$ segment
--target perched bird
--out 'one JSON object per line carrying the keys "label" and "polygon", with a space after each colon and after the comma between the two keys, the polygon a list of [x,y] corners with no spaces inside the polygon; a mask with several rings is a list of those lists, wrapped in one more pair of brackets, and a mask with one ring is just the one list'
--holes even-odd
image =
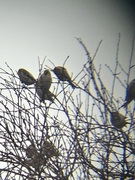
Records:
{"label": "perched bird", "polygon": [[51,86],[52,80],[51,74],[49,70],[45,70],[40,76],[37,81],[37,83],[36,83],[38,87],[43,88],[45,90],[49,90],[50,86]]}
{"label": "perched bird", "polygon": [[22,69],[19,69],[17,73],[20,79],[20,81],[26,85],[31,85],[35,83],[36,81],[36,80],[32,74],[25,69],[21,68]]}
{"label": "perched bird", "polygon": [[113,126],[119,129],[122,129],[125,125],[126,127],[127,122],[125,121],[126,117],[126,116],[123,115],[117,111],[115,112],[111,112],[111,119],[110,120]]}
{"label": "perched bird", "polygon": [[36,87],[36,93],[37,93],[39,97],[41,102],[45,102],[43,101],[48,100],[52,102],[54,101],[55,95],[48,90],[44,89],[44,88],[37,84],[36,85],[35,89]]}
{"label": "perched bird", "polygon": [[127,107],[127,106],[131,101],[135,99],[135,79],[133,79],[129,84],[127,88],[126,93],[125,101],[127,101],[120,107]]}
{"label": "perched bird", "polygon": [[36,148],[34,144],[32,144],[28,146],[25,151],[26,151],[26,154],[27,158],[32,158],[36,156],[37,154],[38,153]]}
{"label": "perched bird", "polygon": [[67,71],[67,69],[61,66],[58,66],[56,67],[52,70],[56,76],[57,76],[59,80],[63,81],[67,81],[72,87],[73,89],[76,88],[76,87],[72,81],[70,76]]}
{"label": "perched bird", "polygon": [[52,81],[52,79],[51,74],[49,70],[45,70],[38,79],[35,85],[36,92],[38,95],[42,103],[43,102],[46,100],[52,101],[54,100],[53,97],[55,97],[54,94],[49,91]]}

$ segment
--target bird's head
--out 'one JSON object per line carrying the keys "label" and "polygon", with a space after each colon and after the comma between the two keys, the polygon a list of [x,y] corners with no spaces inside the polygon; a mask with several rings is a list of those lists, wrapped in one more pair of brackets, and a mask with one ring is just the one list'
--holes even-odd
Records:
{"label": "bird's head", "polygon": [[50,74],[50,71],[48,69],[44,71],[44,75],[46,75]]}
{"label": "bird's head", "polygon": [[22,69],[19,69],[17,72],[18,75],[20,75],[22,71]]}
{"label": "bird's head", "polygon": [[61,75],[63,71],[63,67],[59,66],[56,67],[52,70],[54,73],[55,74],[58,76],[60,76]]}

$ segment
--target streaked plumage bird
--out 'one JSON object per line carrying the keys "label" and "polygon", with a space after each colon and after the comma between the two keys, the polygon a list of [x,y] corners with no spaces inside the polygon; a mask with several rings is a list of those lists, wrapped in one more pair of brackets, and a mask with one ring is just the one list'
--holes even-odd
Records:
{"label": "streaked plumage bird", "polygon": [[127,87],[125,101],[126,101],[119,109],[123,107],[127,107],[130,102],[135,99],[135,79],[133,79],[129,84]]}
{"label": "streaked plumage bird", "polygon": [[56,67],[52,70],[56,76],[57,76],[59,80],[63,81],[67,81],[72,87],[72,88],[76,88],[76,87],[71,79],[70,75],[68,74],[67,69],[61,66],[58,66]]}
{"label": "streaked plumage bird", "polygon": [[36,148],[34,144],[32,144],[28,146],[25,151],[26,151],[26,154],[27,158],[31,158],[35,157],[38,153]]}
{"label": "streaked plumage bird", "polygon": [[121,129],[125,126],[126,126],[127,123],[125,119],[126,119],[126,116],[123,115],[117,111],[115,112],[111,112],[111,119],[110,120],[113,126],[119,129]]}
{"label": "streaked plumage bird", "polygon": [[20,81],[26,85],[31,85],[35,83],[36,81],[36,80],[32,74],[28,71],[26,69],[20,68],[22,69],[19,69],[17,73],[19,77]]}

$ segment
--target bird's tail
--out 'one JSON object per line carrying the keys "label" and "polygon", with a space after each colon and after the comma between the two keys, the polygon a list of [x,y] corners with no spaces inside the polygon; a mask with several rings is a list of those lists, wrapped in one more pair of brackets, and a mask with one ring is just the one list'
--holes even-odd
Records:
{"label": "bird's tail", "polygon": [[134,99],[128,99],[130,100],[126,100],[126,101],[119,109],[123,108],[121,107],[127,108],[128,104]]}
{"label": "bird's tail", "polygon": [[73,82],[69,81],[69,83],[72,87],[74,89],[78,87],[73,83]]}
{"label": "bird's tail", "polygon": [[122,107],[127,108],[127,105],[130,103],[126,102],[121,106],[118,108],[121,109]]}

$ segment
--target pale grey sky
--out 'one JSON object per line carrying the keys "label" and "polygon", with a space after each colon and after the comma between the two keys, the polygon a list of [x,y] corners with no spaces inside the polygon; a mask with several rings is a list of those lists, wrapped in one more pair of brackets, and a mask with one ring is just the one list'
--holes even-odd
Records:
{"label": "pale grey sky", "polygon": [[[88,60],[83,49],[74,37],[79,37],[84,41],[92,56],[94,54],[100,41],[103,40],[100,48],[95,60],[96,65],[103,64],[114,65],[115,60],[119,31],[121,34],[121,38],[119,59],[122,65],[126,68],[130,57],[133,34],[135,30],[135,0],[0,0],[0,68],[6,68],[5,62],[7,62],[12,69],[16,71],[20,68],[25,68],[31,72],[36,78],[38,75],[38,56],[42,62],[45,56],[49,59],[54,62],[55,65],[62,65],[67,56],[71,56],[66,64],[69,73],[74,72],[74,77],[79,72],[83,65]],[[108,74],[105,73],[104,78],[110,84],[108,72]],[[124,98],[125,94],[125,89],[119,91],[121,96]],[[47,61],[47,65],[53,66]],[[134,54],[134,60],[135,58],[135,52]]]}
{"label": "pale grey sky", "polygon": [[103,64],[107,63],[111,65],[115,59],[118,37],[118,33],[121,32],[120,59],[122,63],[126,64],[129,60],[133,33],[135,29],[135,3],[130,0],[54,0],[6,0],[0,0],[0,57],[1,67],[5,68],[4,62],[7,62],[13,70],[18,70],[21,66],[31,71],[36,77],[38,74],[38,55],[42,61],[45,56],[57,65],[62,64],[68,55],[71,55],[66,65],[70,70],[68,71],[73,72],[76,68],[77,73],[87,59],[83,50],[79,44],[73,37],[81,37],[87,46],[92,55],[93,55],[100,40],[104,40],[102,44],[96,59],[97,64]]}

